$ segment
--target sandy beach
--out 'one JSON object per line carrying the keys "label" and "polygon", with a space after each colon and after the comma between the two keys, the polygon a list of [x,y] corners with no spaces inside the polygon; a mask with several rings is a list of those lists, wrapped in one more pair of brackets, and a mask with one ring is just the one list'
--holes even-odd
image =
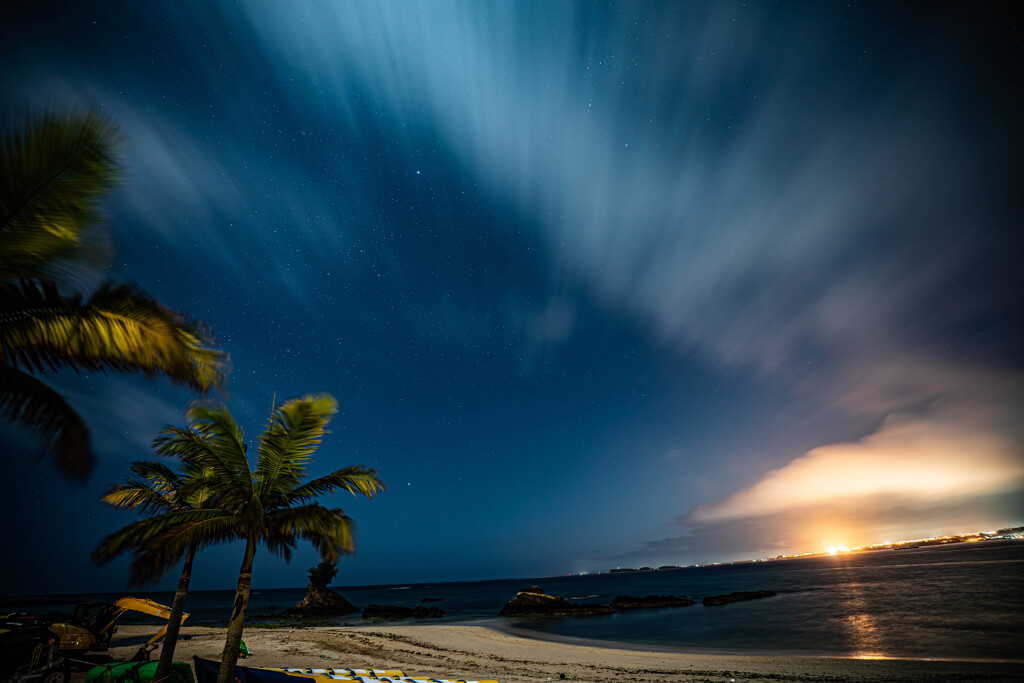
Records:
{"label": "sandy beach", "polygon": [[[503,683],[527,683],[561,679],[592,683],[630,681],[638,683],[764,681],[782,682],[897,681],[1024,681],[1024,663],[849,659],[816,657],[713,655],[639,649],[622,649],[527,638],[475,625],[426,624],[422,625],[374,625],[342,627],[247,629],[243,638],[254,655],[239,664],[257,667],[282,667],[289,666],[402,669],[407,675],[455,679],[495,679]],[[174,659],[191,662],[193,655],[218,660],[224,641],[224,628],[185,626]],[[110,654],[118,659],[129,659],[153,627],[128,625],[119,628]]]}

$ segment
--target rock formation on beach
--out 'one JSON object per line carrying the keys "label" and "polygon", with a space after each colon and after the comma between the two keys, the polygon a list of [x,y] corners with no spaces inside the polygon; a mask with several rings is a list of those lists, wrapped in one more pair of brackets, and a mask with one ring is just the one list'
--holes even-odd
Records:
{"label": "rock formation on beach", "polygon": [[395,620],[407,619],[412,617],[414,610],[408,607],[399,605],[380,605],[375,604],[367,606],[363,611],[362,619],[372,619]]}
{"label": "rock formation on beach", "polygon": [[718,606],[740,601],[769,597],[777,595],[774,591],[766,590],[757,591],[735,592],[727,595],[709,596],[703,598],[702,603],[706,606]]}
{"label": "rock formation on beach", "polygon": [[539,586],[532,586],[520,591],[514,598],[504,605],[499,614],[503,616],[581,616],[613,614],[614,610],[606,606],[594,604],[573,604],[561,597],[548,595]]}
{"label": "rock formation on beach", "polygon": [[309,570],[310,581],[308,585],[306,594],[300,602],[282,612],[280,616],[293,617],[325,617],[342,615],[360,611],[360,608],[355,606],[342,596],[326,587],[337,571],[332,563],[322,562]]}
{"label": "rock formation on beach", "polygon": [[616,610],[623,609],[657,608],[678,607],[683,607],[695,604],[694,601],[681,596],[663,595],[665,596],[651,595],[641,598],[625,595],[619,595],[611,602],[610,606]]}
{"label": "rock formation on beach", "polygon": [[439,608],[417,605],[415,609],[400,605],[374,605],[369,606],[363,610],[362,619],[401,620],[411,618],[417,619],[436,618],[442,617],[445,612]]}

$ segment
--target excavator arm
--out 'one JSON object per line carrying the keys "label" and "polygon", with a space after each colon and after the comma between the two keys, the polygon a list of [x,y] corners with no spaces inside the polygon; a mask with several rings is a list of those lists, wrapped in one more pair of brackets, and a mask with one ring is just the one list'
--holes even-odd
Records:
{"label": "excavator arm", "polygon": [[[169,620],[171,609],[150,599],[126,597],[114,602],[117,609],[111,616],[109,622],[101,632],[112,628],[121,615],[128,611],[135,611],[160,617]],[[136,657],[138,659],[148,659],[149,653],[156,648],[156,642],[165,635],[169,624],[166,624],[141,647]],[[181,617],[181,624],[188,618],[189,613],[183,613]]]}

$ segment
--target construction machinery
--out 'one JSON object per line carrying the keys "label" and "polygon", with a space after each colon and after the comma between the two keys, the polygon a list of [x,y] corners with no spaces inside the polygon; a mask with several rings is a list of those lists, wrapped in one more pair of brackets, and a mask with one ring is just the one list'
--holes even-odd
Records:
{"label": "construction machinery", "polygon": [[[74,613],[70,620],[50,624],[49,629],[59,637],[59,649],[66,655],[83,654],[87,652],[108,650],[119,618],[128,611],[135,611],[167,619],[170,617],[170,608],[148,599],[129,597],[118,599],[115,603],[89,602],[76,602]],[[148,660],[150,654],[157,646],[157,641],[165,635],[168,625],[166,624],[141,647],[135,657],[136,660]],[[189,613],[183,613],[181,619],[182,623],[188,618]]]}
{"label": "construction machinery", "polygon": [[48,630],[44,623],[35,616],[23,613],[0,614],[0,680],[21,683],[67,683],[70,678],[70,663],[65,661],[59,650],[57,635]]}

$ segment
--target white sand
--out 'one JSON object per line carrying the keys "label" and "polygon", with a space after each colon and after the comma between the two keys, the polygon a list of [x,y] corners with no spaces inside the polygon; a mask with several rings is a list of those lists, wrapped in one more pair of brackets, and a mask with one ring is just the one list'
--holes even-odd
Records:
{"label": "white sand", "polygon": [[[503,683],[521,683],[565,679],[588,682],[629,681],[636,683],[763,681],[781,682],[848,681],[1024,681],[1024,663],[1003,663],[905,660],[872,660],[814,657],[708,655],[638,649],[620,649],[525,638],[480,626],[425,624],[419,625],[252,629],[245,631],[244,640],[254,656],[239,661],[240,665],[262,667],[292,666],[401,669],[408,675],[455,679],[495,679]],[[193,655],[218,661],[224,642],[224,628],[185,626],[175,652],[175,659],[190,662]],[[152,631],[152,626],[120,626],[110,652],[116,659],[129,659]]]}

